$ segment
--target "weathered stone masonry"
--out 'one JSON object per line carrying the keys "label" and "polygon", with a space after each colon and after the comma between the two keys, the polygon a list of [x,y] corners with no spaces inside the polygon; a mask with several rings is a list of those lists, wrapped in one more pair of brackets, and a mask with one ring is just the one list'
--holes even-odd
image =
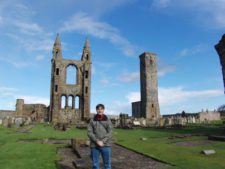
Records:
{"label": "weathered stone masonry", "polygon": [[145,52],[139,56],[140,60],[140,75],[141,95],[141,101],[132,103],[132,115],[135,117],[143,117],[154,121],[160,118],[160,112],[158,98],[158,92],[157,71],[157,66],[156,55],[152,53],[149,53]]}
{"label": "weathered stone masonry", "polygon": [[[84,45],[82,56],[81,60],[69,60],[63,59],[62,54],[62,50],[59,35],[57,35],[54,45],[53,50],[52,66],[51,77],[51,84],[50,103],[50,107],[49,120],[55,123],[75,123],[81,120],[89,119],[90,114],[90,108],[91,74],[91,53],[89,41],[87,39]],[[76,80],[75,84],[66,84],[67,67],[74,66],[76,70],[76,74],[73,76],[76,76]],[[65,100],[65,105],[63,105],[63,97]],[[70,101],[73,104],[69,104]]]}

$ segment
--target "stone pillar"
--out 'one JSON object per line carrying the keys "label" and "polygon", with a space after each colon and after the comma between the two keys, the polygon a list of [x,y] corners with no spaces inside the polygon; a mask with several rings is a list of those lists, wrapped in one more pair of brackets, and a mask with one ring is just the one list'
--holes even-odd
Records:
{"label": "stone pillar", "polygon": [[75,109],[75,97],[73,95],[72,100],[72,109]]}
{"label": "stone pillar", "polygon": [[24,100],[22,99],[17,99],[16,102],[16,116],[23,116],[23,112]]}

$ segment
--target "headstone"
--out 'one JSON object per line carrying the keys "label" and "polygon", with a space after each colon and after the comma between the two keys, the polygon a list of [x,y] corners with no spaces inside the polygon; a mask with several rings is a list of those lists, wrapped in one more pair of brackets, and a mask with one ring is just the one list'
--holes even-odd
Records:
{"label": "headstone", "polygon": [[4,127],[8,127],[8,123],[9,125],[8,120],[7,118],[6,118],[4,118],[2,123]]}
{"label": "headstone", "polygon": [[47,144],[49,140],[47,139],[49,138],[46,138],[42,140],[42,144]]}
{"label": "headstone", "polygon": [[202,153],[206,155],[211,155],[216,153],[216,151],[214,150],[203,150]]}
{"label": "headstone", "polygon": [[17,118],[16,117],[15,122],[16,127],[20,127],[23,123],[23,119],[21,118]]}
{"label": "headstone", "polygon": [[133,121],[133,125],[138,126],[140,126],[140,124],[141,126],[140,121]]}
{"label": "headstone", "polygon": [[160,127],[164,127],[165,125],[165,118],[160,118],[160,125],[159,123]]}
{"label": "headstone", "polygon": [[145,127],[146,125],[146,119],[142,118],[141,121],[141,125]]}
{"label": "headstone", "polygon": [[143,137],[139,139],[143,140],[141,141],[146,141],[148,139],[144,137]]}
{"label": "headstone", "polygon": [[2,125],[3,120],[1,118],[0,121],[0,125]]}

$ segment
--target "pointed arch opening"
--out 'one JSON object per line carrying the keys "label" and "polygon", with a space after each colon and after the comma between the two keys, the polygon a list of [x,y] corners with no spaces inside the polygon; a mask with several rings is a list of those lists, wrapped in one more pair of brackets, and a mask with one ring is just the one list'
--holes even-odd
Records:
{"label": "pointed arch opening", "polygon": [[66,105],[66,97],[67,96],[63,95],[61,97],[61,109],[65,109]]}
{"label": "pointed arch opening", "polygon": [[68,65],[66,69],[66,84],[72,84],[73,85],[77,83],[77,67],[74,65]]}
{"label": "pointed arch opening", "polygon": [[75,98],[75,109],[80,109],[80,98],[81,97],[77,96]]}

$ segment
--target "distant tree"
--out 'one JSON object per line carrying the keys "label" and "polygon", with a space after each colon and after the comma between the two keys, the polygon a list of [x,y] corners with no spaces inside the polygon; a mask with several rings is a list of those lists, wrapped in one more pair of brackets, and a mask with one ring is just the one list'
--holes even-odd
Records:
{"label": "distant tree", "polygon": [[186,117],[186,112],[184,111],[182,111],[181,115],[182,117]]}
{"label": "distant tree", "polygon": [[224,104],[220,106],[219,106],[217,110],[217,111],[221,113],[221,112],[225,112],[225,104]]}

